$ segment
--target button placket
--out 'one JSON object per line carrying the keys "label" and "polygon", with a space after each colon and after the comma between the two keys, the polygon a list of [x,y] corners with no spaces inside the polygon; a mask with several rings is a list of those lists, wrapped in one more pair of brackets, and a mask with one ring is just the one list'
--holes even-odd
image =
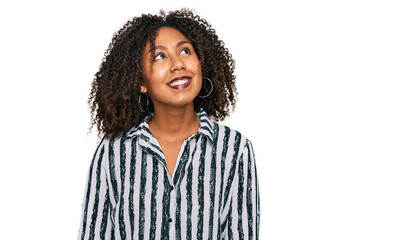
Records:
{"label": "button placket", "polygon": [[170,236],[173,236],[172,240],[173,239],[175,239],[176,233],[175,234],[176,229],[173,221],[175,217],[176,207],[177,192],[175,187],[172,184],[170,187],[170,208],[170,215],[168,219],[168,224],[170,224]]}

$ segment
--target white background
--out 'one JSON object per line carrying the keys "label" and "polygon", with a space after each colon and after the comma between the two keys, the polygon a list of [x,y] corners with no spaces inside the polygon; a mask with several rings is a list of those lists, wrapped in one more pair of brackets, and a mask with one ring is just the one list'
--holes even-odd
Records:
{"label": "white background", "polygon": [[330,1],[276,1],[272,4],[263,0],[245,2],[215,1],[50,1],[11,1],[0,3],[0,122],[0,239],[76,239],[81,217],[81,207],[87,173],[97,141],[96,132],[87,135],[90,117],[87,105],[90,84],[113,34],[131,17],[145,13],[157,13],[159,9],[193,8],[210,22],[235,58],[239,98],[235,113],[224,123],[244,133],[253,143],[256,153],[261,195],[261,239],[377,239],[415,239],[415,8],[410,1],[370,1],[366,0]]}

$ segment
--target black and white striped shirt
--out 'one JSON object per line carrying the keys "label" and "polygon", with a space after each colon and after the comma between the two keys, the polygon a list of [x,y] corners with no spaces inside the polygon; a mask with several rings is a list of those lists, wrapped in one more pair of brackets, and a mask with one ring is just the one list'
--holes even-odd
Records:
{"label": "black and white striped shirt", "polygon": [[198,132],[186,139],[182,145],[172,177],[168,174],[165,158],[157,141],[150,131],[148,125],[149,116],[138,126],[117,138],[103,139],[95,152],[88,176],[78,239],[177,239],[258,239],[259,225],[259,194],[254,154],[251,142],[239,132],[210,120],[204,111],[197,113],[200,117],[200,126]]}

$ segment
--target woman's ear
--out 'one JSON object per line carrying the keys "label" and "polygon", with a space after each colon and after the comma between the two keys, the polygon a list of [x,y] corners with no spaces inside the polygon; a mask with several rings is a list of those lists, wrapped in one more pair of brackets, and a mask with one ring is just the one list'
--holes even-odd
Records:
{"label": "woman's ear", "polygon": [[147,93],[147,88],[144,86],[140,86],[140,93]]}

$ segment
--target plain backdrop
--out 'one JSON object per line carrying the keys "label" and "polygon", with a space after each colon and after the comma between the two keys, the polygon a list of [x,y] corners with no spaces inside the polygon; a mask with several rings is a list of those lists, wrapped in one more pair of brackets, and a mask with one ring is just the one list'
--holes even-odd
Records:
{"label": "plain backdrop", "polygon": [[302,240],[307,239],[400,239],[415,239],[415,9],[412,1],[387,0],[309,1],[302,0],[284,1],[71,1],[1,1],[0,6],[0,122],[0,239],[76,239],[81,218],[81,208],[88,169],[98,141],[95,130],[87,136],[90,117],[87,102],[91,82],[113,35],[128,19],[143,13],[157,13],[159,9],[174,10],[183,7],[191,8],[210,22],[235,59],[239,99],[234,113],[223,123],[240,131],[252,141],[255,150],[261,197],[260,239]]}

